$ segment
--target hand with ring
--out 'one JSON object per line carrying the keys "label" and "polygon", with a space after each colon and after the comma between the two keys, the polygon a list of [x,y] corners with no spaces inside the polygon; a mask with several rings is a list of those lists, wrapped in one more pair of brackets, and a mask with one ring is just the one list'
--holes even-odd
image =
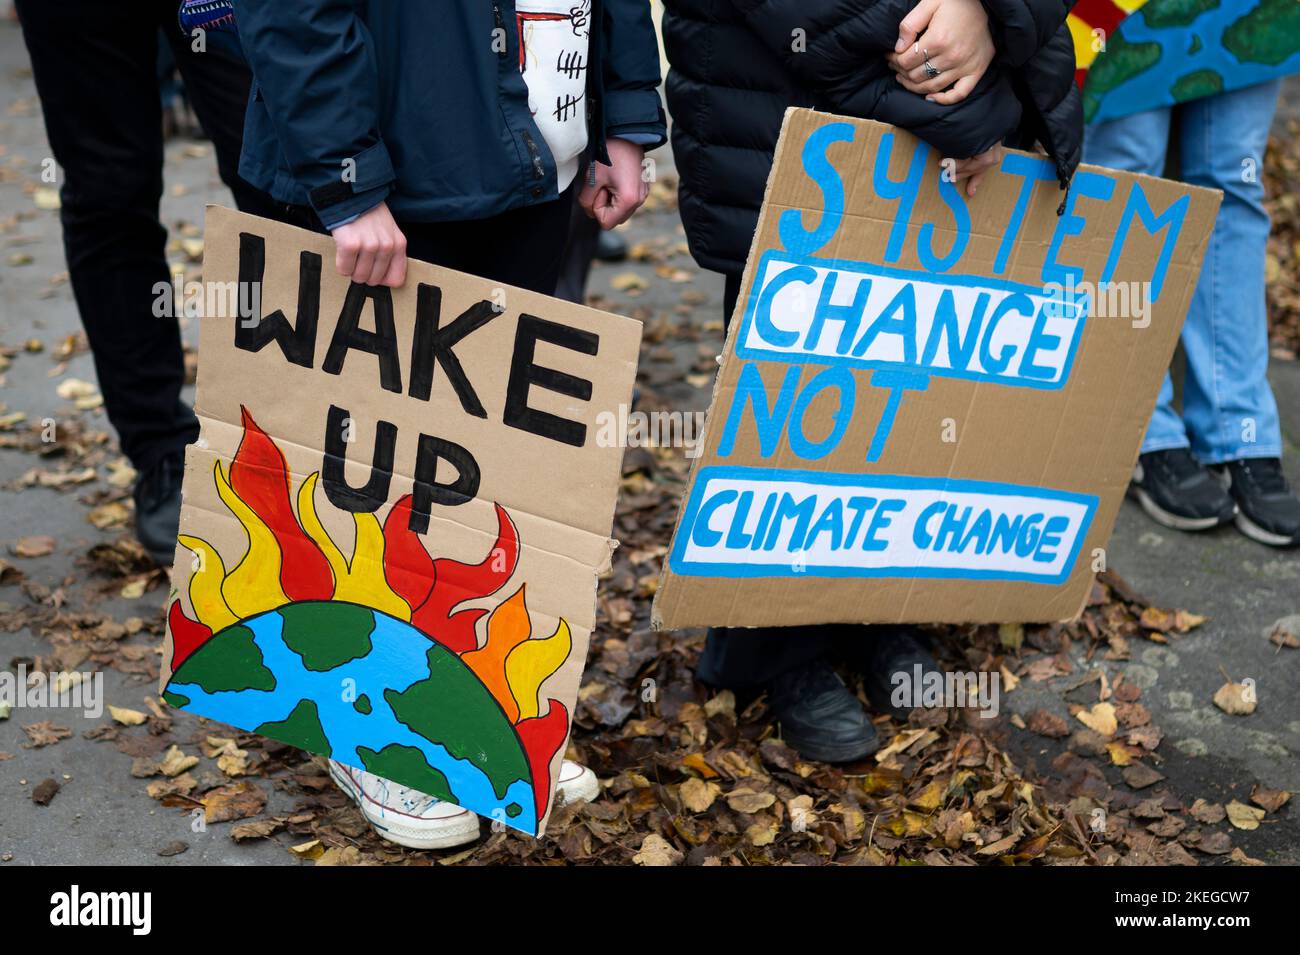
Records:
{"label": "hand with ring", "polygon": [[979,81],[991,62],[995,52],[986,12],[980,0],[921,0],[900,24],[895,50],[886,57],[900,84],[910,91],[942,105],[949,105],[963,100]]}

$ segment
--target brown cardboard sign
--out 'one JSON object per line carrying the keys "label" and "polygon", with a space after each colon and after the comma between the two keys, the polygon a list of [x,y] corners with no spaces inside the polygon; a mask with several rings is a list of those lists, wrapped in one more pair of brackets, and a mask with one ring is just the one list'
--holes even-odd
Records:
{"label": "brown cardboard sign", "polygon": [[639,322],[414,261],[404,287],[395,290],[351,283],[334,272],[332,239],[213,206],[208,209],[204,274],[208,308],[201,322],[197,400],[202,435],[187,451],[182,514],[160,688],[170,704],[331,757],[535,835],[545,829],[594,620],[597,575],[608,566],[622,450],[597,442],[598,417],[629,402],[642,332]]}
{"label": "brown cardboard sign", "polygon": [[1193,291],[1221,196],[1217,192],[1096,167],[1080,166],[1064,202],[1048,158],[1010,150],[972,199],[950,179],[932,148],[903,130],[794,108],[788,110],[706,424],[654,606],[660,627],[790,625],[835,622],[1018,622],[1063,620],[1078,614],[1098,568]]}

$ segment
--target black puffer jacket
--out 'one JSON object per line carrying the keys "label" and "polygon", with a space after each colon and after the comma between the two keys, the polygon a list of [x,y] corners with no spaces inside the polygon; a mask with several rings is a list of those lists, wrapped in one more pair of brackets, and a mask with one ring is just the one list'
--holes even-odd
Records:
{"label": "black puffer jacket", "polygon": [[1063,189],[1080,161],[1083,111],[1074,81],[1075,51],[1064,20],[1074,0],[984,0],[998,56],[966,100],[948,107],[935,104],[900,87],[883,57],[894,48],[899,25],[916,0],[665,0],[664,41],[671,67],[667,80],[667,101],[674,121],[672,142],[680,179],[680,207],[692,254],[703,267],[722,272],[740,272],[748,253],[784,111],[789,106],[805,106],[889,123],[911,130],[948,157],[963,158],[981,153],[999,141],[1026,149],[1039,141],[1055,161]]}

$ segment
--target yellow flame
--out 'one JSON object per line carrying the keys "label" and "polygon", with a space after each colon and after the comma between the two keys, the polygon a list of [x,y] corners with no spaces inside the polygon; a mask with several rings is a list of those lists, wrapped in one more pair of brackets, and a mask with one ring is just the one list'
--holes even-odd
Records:
{"label": "yellow flame", "polygon": [[524,589],[522,585],[512,596],[493,610],[487,622],[487,639],[483,647],[465,653],[460,657],[496,699],[512,723],[519,720],[519,705],[515,700],[506,674],[506,660],[515,648],[531,636],[531,626],[524,598]]}
{"label": "yellow flame", "polygon": [[199,560],[190,579],[188,591],[192,608],[199,621],[215,632],[238,621],[238,617],[229,607],[221,593],[221,587],[226,575],[223,561],[214,548],[205,541],[186,535],[178,535],[179,542],[194,553]]}
{"label": "yellow flame", "polygon": [[319,476],[315,471],[303,481],[298,493],[298,514],[304,529],[325,555],[335,578],[335,587],[332,599],[365,605],[405,621],[411,621],[411,607],[388,586],[383,568],[384,539],[381,525],[373,513],[354,513],[355,543],[352,562],[347,561],[320,521],[314,505],[314,492]]}
{"label": "yellow flame", "polygon": [[280,585],[281,551],[273,532],[233,490],[219,460],[215,466],[215,478],[219,496],[243,526],[249,541],[248,549],[244,557],[235,568],[226,575],[221,587],[221,593],[230,609],[241,619],[288,604],[289,600]]}
{"label": "yellow flame", "polygon": [[505,669],[508,684],[519,709],[519,720],[537,717],[540,711],[539,691],[543,682],[560,668],[571,652],[572,640],[567,622],[561,618],[554,634],[547,638],[526,640],[515,647],[506,658]]}

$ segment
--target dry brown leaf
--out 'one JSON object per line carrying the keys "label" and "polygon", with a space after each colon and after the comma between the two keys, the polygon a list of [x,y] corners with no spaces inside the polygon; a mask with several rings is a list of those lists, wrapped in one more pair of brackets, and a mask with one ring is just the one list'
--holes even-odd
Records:
{"label": "dry brown leaf", "polygon": [[1254,688],[1251,684],[1227,682],[1214,694],[1213,702],[1220,710],[1231,715],[1251,715],[1257,707]]}
{"label": "dry brown leaf", "polygon": [[676,866],[684,859],[683,854],[669,843],[661,836],[656,833],[646,835],[640,846],[640,851],[633,856],[633,861],[636,865],[657,867],[664,866]]}
{"label": "dry brown leaf", "polygon": [[691,813],[699,813],[708,810],[712,805],[721,791],[721,787],[715,782],[701,780],[693,777],[680,784],[679,793],[683,804]]}

